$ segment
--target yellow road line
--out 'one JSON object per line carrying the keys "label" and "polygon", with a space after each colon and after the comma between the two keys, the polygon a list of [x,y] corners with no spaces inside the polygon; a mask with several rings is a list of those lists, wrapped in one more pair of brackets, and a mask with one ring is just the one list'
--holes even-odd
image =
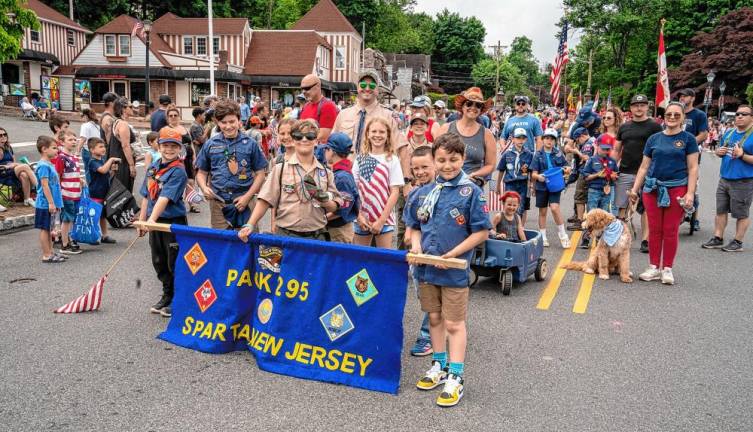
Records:
{"label": "yellow road line", "polygon": [[568,270],[560,268],[561,265],[569,263],[572,259],[579,243],[582,233],[581,231],[575,231],[570,239],[571,243],[571,247],[564,251],[557,265],[547,286],[542,293],[536,309],[544,310],[548,310],[554,298],[567,271]]}
{"label": "yellow road line", "polygon": [[[581,284],[572,311],[575,313],[581,314],[585,313],[590,299],[590,297],[595,280],[597,274],[588,274],[584,273],[582,279]],[[591,254],[596,246],[597,241],[594,241],[590,251]],[[598,268],[593,270],[598,271]]]}

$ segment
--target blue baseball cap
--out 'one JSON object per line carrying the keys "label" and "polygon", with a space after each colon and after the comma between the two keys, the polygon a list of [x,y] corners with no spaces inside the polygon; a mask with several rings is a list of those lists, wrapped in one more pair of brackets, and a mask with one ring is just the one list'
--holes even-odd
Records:
{"label": "blue baseball cap", "polygon": [[350,137],[344,133],[340,132],[335,132],[330,135],[325,146],[330,149],[336,153],[341,154],[349,154],[353,145],[352,141]]}
{"label": "blue baseball cap", "polygon": [[571,137],[573,139],[578,139],[580,136],[585,135],[590,135],[587,129],[583,127],[579,127],[572,132]]}

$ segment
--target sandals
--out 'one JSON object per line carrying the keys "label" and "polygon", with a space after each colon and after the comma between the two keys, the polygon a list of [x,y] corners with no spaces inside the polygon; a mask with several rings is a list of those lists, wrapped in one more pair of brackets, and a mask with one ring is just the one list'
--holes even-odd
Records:
{"label": "sandals", "polygon": [[43,258],[42,261],[44,263],[50,263],[54,264],[61,263],[66,261],[65,259],[57,255],[54,255],[54,254],[47,258]]}

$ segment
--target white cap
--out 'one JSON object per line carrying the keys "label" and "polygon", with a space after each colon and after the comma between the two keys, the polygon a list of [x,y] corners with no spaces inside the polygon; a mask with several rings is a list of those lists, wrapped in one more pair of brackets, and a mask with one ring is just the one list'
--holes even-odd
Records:
{"label": "white cap", "polygon": [[134,107],[132,108],[138,109],[140,107],[140,103],[137,99],[136,101],[134,101],[130,104]]}
{"label": "white cap", "polygon": [[515,128],[513,132],[513,137],[528,137],[526,130],[523,128]]}
{"label": "white cap", "polygon": [[446,106],[445,102],[442,100],[438,100],[434,102],[434,106],[437,107],[441,108],[445,108]]}
{"label": "white cap", "polygon": [[555,129],[551,128],[547,128],[544,132],[542,136],[550,136],[556,138],[554,139],[558,138],[558,133]]}

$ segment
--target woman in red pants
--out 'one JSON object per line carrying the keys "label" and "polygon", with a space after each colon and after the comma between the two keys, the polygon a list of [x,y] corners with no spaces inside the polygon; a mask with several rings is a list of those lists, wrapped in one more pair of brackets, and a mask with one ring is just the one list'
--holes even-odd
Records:
{"label": "woman in red pants", "polygon": [[692,209],[698,173],[698,155],[699,149],[694,137],[682,129],[685,121],[684,105],[678,102],[670,102],[664,114],[666,129],[651,136],[646,143],[642,161],[633,187],[629,194],[632,202],[638,201],[638,191],[643,187],[643,201],[648,219],[649,237],[649,254],[650,266],[638,277],[645,281],[661,280],[664,284],[674,284],[672,268],[679,241],[678,232],[686,209]]}

